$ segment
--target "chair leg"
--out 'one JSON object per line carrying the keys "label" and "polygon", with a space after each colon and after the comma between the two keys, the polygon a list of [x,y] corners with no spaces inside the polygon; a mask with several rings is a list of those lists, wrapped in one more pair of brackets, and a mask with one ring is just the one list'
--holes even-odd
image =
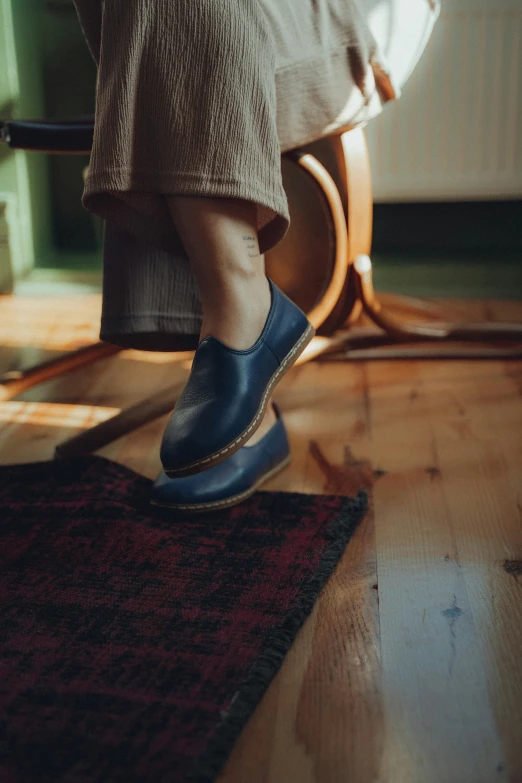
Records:
{"label": "chair leg", "polygon": [[355,129],[332,137],[328,140],[336,162],[338,187],[346,218],[348,266],[343,288],[336,307],[322,329],[321,334],[331,334],[347,325],[355,324],[362,311],[362,303],[359,297],[353,265],[354,260],[358,255],[370,253],[372,240],[373,216],[373,202],[370,164],[365,137],[362,129]]}
{"label": "chair leg", "polygon": [[376,345],[366,349],[354,349],[348,348],[338,352],[327,353],[320,361],[356,361],[403,360],[407,361],[422,360],[500,360],[522,360],[522,347],[516,348],[486,348],[458,347],[447,344],[433,349],[409,346],[405,347],[396,347],[397,343],[389,348]]}
{"label": "chair leg", "polygon": [[[295,151],[288,156],[313,178],[326,200],[330,225],[336,240],[336,258],[330,283],[320,302],[309,315],[314,325],[321,326],[321,336],[315,338],[299,360],[300,364],[323,356],[325,360],[354,359],[358,360],[397,359],[471,358],[475,359],[520,358],[522,351],[518,349],[488,348],[463,349],[453,346],[436,349],[420,347],[396,347],[397,343],[467,341],[492,342],[511,340],[522,341],[522,324],[458,324],[402,322],[381,306],[373,288],[370,254],[371,247],[373,206],[370,165],[365,136],[360,128],[331,138],[341,183],[337,187],[331,176],[314,156]],[[57,447],[56,457],[70,457],[90,453],[172,410],[182,386],[163,390],[91,429],[72,438]],[[381,331],[373,329],[343,329],[356,321],[363,309]],[[407,303],[404,297],[397,297],[397,310],[405,310]],[[423,312],[424,307],[417,302],[415,310]],[[387,296],[388,304],[393,305],[393,296]]]}
{"label": "chair leg", "polygon": [[335,253],[333,267],[328,284],[319,301],[306,316],[317,331],[331,315],[335,308],[343,291],[349,269],[349,259],[347,239],[347,228],[343,205],[339,191],[331,175],[318,159],[312,155],[299,150],[295,150],[287,155],[287,159],[291,161],[302,169],[318,188],[324,198],[326,207],[325,214],[328,222],[331,235],[334,239]]}
{"label": "chair leg", "polygon": [[98,450],[110,443],[148,423],[170,412],[173,408],[185,384],[178,385],[164,389],[137,403],[123,410],[113,417],[65,441],[57,446],[55,450],[55,456],[61,458],[71,458],[86,455]]}
{"label": "chair leg", "polygon": [[385,332],[400,341],[475,341],[479,342],[504,341],[517,341],[522,342],[522,324],[498,323],[483,324],[479,323],[449,323],[439,322],[431,323],[427,322],[417,323],[402,322],[390,315],[380,304],[373,287],[372,276],[372,265],[369,256],[361,255],[356,258],[354,266],[357,274],[360,297],[365,311],[370,318]]}
{"label": "chair leg", "polygon": [[106,358],[115,354],[122,350],[120,347],[106,343],[99,342],[67,353],[55,359],[46,361],[25,370],[17,370],[9,372],[0,377],[0,400],[4,401],[16,396],[27,389],[77,369],[88,365],[102,358]]}
{"label": "chair leg", "polygon": [[[332,144],[335,151],[341,182],[340,190],[347,218],[349,259],[352,276],[347,277],[344,296],[349,306],[355,301],[359,301],[367,316],[383,330],[383,345],[389,344],[389,337],[398,342],[437,342],[468,341],[492,343],[511,341],[522,342],[522,324],[502,324],[424,322],[414,323],[401,321],[381,305],[373,287],[370,255],[373,207],[370,162],[365,138],[362,129],[354,129],[334,138]],[[467,351],[442,349],[441,357],[453,356],[476,358],[518,358],[518,350],[490,347],[486,349],[477,348]],[[416,350],[415,358],[435,358],[435,351],[431,348]],[[389,358],[405,358],[404,348],[388,353]],[[397,310],[405,310],[405,299],[397,296]],[[371,359],[372,349],[365,349],[364,356]],[[388,305],[393,306],[394,296],[387,296]],[[408,356],[414,357],[410,349]],[[352,307],[351,323],[354,312]]]}

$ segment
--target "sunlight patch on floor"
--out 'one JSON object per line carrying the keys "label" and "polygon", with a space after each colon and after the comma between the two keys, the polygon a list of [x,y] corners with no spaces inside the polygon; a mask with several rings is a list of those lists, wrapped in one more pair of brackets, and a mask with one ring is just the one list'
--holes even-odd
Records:
{"label": "sunlight patch on floor", "polygon": [[95,406],[37,402],[8,401],[0,403],[0,422],[8,424],[26,424],[86,429],[105,421],[120,412],[120,408]]}

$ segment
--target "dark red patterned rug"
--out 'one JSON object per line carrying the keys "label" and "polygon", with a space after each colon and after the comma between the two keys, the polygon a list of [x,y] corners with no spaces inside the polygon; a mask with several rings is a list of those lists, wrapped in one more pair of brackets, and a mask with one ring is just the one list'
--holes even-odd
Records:
{"label": "dark red patterned rug", "polygon": [[0,468],[0,780],[4,783],[160,783],[215,780],[238,735],[270,683],[365,510],[365,495],[349,498],[281,493],[259,493],[237,508],[197,517],[154,510],[147,503],[152,482],[114,463],[98,458],[85,459]]}

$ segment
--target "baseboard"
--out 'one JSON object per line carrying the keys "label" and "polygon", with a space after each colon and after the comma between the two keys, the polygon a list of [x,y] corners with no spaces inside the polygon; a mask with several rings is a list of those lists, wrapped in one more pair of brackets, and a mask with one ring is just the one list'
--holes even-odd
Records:
{"label": "baseboard", "polygon": [[522,299],[522,265],[519,253],[505,251],[504,253],[454,252],[417,251],[409,249],[400,251],[376,252],[372,254],[374,273],[374,283],[377,290],[413,296],[428,297],[497,298]]}
{"label": "baseboard", "polygon": [[460,251],[491,251],[498,255],[500,251],[519,252],[522,257],[522,200],[507,201],[490,201],[374,204],[374,252],[385,252],[408,249]]}

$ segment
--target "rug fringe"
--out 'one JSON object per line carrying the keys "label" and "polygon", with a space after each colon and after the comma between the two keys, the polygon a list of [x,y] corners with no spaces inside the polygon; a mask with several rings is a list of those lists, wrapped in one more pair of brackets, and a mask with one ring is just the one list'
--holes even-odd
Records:
{"label": "rug fringe", "polygon": [[255,710],[271,682],[279,670],[297,634],[310,614],[319,594],[336,567],[354,531],[366,513],[368,498],[366,492],[360,491],[356,498],[347,498],[338,516],[328,529],[327,536],[330,541],[313,576],[301,585],[299,598],[282,625],[268,635],[261,654],[252,666],[243,684],[233,697],[228,711],[222,713],[222,719],[204,752],[185,779],[186,783],[213,783],[221,771],[239,735]]}

